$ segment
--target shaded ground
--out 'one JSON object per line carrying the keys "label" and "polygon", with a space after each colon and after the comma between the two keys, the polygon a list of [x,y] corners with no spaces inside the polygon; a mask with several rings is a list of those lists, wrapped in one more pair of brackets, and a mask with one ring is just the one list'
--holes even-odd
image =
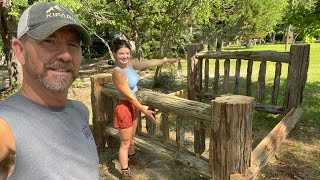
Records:
{"label": "shaded ground", "polygon": [[[146,160],[150,163],[149,167],[144,169],[140,169],[136,167],[131,167],[131,169],[139,179],[144,180],[154,179],[157,180],[164,180],[168,179],[173,180],[186,180],[191,179],[189,180],[195,179],[200,180],[205,178],[197,174],[179,163],[177,163],[163,159],[158,158],[149,153],[144,152],[137,149],[137,155]],[[100,174],[101,180],[110,179],[117,179],[121,178],[120,169],[120,165],[118,159],[118,148],[106,148],[100,152],[100,162],[101,160],[100,169]]]}

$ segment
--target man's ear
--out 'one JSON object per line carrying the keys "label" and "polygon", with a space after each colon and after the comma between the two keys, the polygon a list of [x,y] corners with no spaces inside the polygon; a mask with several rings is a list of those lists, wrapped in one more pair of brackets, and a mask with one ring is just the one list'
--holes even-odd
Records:
{"label": "man's ear", "polygon": [[12,43],[12,48],[15,54],[15,55],[21,64],[22,65],[26,64],[25,63],[25,57],[24,53],[25,49],[24,50],[24,45],[19,39],[15,38],[13,38]]}

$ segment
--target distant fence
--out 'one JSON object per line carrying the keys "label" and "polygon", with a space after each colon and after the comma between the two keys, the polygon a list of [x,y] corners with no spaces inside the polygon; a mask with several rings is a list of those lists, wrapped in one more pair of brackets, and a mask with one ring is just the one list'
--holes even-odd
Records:
{"label": "distant fence", "polygon": [[[309,63],[310,44],[294,45],[291,46],[290,52],[264,51],[237,51],[233,52],[211,51],[202,51],[202,44],[193,44],[188,46],[187,45],[188,59],[188,99],[194,100],[208,97],[212,99],[220,95],[229,93],[234,94],[239,94],[241,66],[245,61],[247,65],[246,72],[245,87],[243,87],[246,96],[252,96],[252,77],[256,74],[253,74],[253,62],[260,62],[258,74],[258,79],[255,98],[257,102],[256,109],[272,113],[277,113],[288,112],[293,107],[295,107],[301,104],[303,97],[303,92],[307,78],[307,74]],[[267,62],[275,62],[275,71],[271,99],[269,103],[265,103],[266,91],[266,73]],[[236,60],[235,75],[233,85],[233,90],[230,90],[230,61]],[[288,64],[288,72],[287,77],[283,78],[282,84],[285,84],[284,92],[280,92],[280,82],[283,64]],[[212,83],[212,91],[209,93],[209,71],[214,71],[214,75]],[[220,63],[223,63],[223,81],[219,87],[220,69]],[[285,94],[283,102],[278,102],[279,93]],[[210,68],[210,61],[214,61],[214,67]]]}
{"label": "distant fence", "polygon": [[[261,169],[275,153],[277,149],[298,121],[302,113],[300,105],[306,80],[309,58],[309,45],[291,46],[291,53],[263,52],[237,52],[233,53],[221,52],[217,53],[201,52],[201,45],[197,44],[188,46],[188,96],[190,100],[144,89],[138,91],[137,97],[141,103],[157,111],[160,116],[160,128],[140,116],[138,126],[137,136],[135,140],[137,146],[152,153],[170,160],[179,162],[192,168],[206,177],[214,179],[253,179]],[[106,142],[110,145],[114,144],[118,132],[112,126],[112,114],[118,98],[117,91],[111,84],[111,74],[91,76],[92,93],[93,131],[96,142],[99,147],[104,147]],[[208,73],[209,65],[206,58],[225,59],[225,66],[222,93],[230,93],[226,84],[230,76],[228,74],[229,61],[234,58],[237,60],[235,81],[237,81],[240,68],[238,64],[241,59],[248,60],[246,91],[248,95],[219,95],[216,90],[217,82],[213,82],[213,93],[208,94],[208,86],[209,80]],[[256,107],[274,113],[286,112],[285,116],[259,144],[256,148],[252,151],[252,125],[253,111]],[[256,104],[254,98],[250,97],[252,69],[251,61],[261,60],[258,82],[257,102],[263,102],[265,82],[265,62],[270,59],[276,62],[275,80],[272,101],[269,106]],[[281,67],[280,63],[288,63],[288,76],[286,80],[285,97],[282,105],[278,105],[277,100]],[[186,131],[186,123],[193,123],[193,151],[187,150],[185,137]],[[209,104],[194,100],[206,97],[217,97]],[[205,58],[205,69],[204,87],[202,81],[202,62]],[[174,130],[170,125],[172,116],[176,116]],[[207,148],[209,152],[209,159],[205,158],[201,155]],[[175,131],[175,138],[172,143],[170,136],[171,131]],[[218,65],[219,60],[215,60],[215,72],[219,72]],[[210,138],[209,148],[205,142],[206,138]],[[238,94],[237,90],[233,90],[232,94]],[[235,82],[235,89],[240,86]],[[210,132],[206,132],[208,128]]]}

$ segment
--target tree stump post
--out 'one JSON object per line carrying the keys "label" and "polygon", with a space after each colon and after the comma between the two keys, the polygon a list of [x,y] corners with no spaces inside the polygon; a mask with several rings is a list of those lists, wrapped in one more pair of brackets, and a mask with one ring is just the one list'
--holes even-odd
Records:
{"label": "tree stump post", "polygon": [[302,103],[304,90],[307,79],[307,75],[308,71],[310,56],[310,45],[308,44],[304,44],[300,45],[296,44],[297,45],[292,45],[290,50],[291,58],[290,64],[288,68],[288,71],[284,102],[285,112],[285,114],[289,112],[293,107],[297,107],[298,106]]}
{"label": "tree stump post", "polygon": [[226,180],[230,179],[231,174],[237,173],[244,174],[250,165],[252,146],[252,123],[254,106],[255,106],[254,98],[245,96],[235,95],[223,96],[211,101],[212,109],[212,116],[209,151],[209,162],[212,172],[212,179],[217,180]]}
{"label": "tree stump post", "polygon": [[197,75],[198,69],[197,71],[198,64],[198,60],[196,57],[196,55],[197,51],[202,50],[203,45],[201,44],[191,44],[186,47],[187,51],[187,79],[188,85],[187,83],[188,95],[188,99],[191,100],[196,100],[196,83]]}
{"label": "tree stump post", "polygon": [[106,140],[109,138],[105,136],[105,127],[108,122],[107,123],[106,110],[106,105],[104,101],[104,99],[101,92],[104,84],[112,82],[112,75],[110,74],[101,74],[97,75],[94,75],[90,77],[91,81],[91,97],[92,113],[93,133],[94,138],[97,146],[101,148],[105,147]]}

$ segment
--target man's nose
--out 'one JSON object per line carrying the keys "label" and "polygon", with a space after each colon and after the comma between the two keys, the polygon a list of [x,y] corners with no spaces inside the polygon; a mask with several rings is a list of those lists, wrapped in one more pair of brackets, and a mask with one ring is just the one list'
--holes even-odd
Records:
{"label": "man's nose", "polygon": [[72,57],[70,49],[68,45],[60,45],[58,55],[57,53],[57,58],[58,58],[64,61],[71,61],[72,59]]}

